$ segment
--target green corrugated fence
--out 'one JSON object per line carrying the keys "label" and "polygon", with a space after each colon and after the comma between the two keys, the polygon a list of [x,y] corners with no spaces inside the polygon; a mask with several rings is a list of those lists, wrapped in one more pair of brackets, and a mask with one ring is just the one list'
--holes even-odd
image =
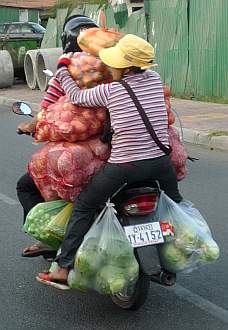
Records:
{"label": "green corrugated fence", "polygon": [[[156,70],[160,73],[163,81],[171,86],[173,95],[183,97],[195,98],[223,102],[228,101],[228,44],[227,40],[228,24],[228,0],[144,0],[144,9],[133,13],[129,18],[126,4],[114,6],[107,5],[102,7],[105,12],[107,20],[107,26],[118,28],[125,33],[133,33],[150,41],[154,46],[156,50],[156,59],[158,66]],[[57,47],[60,45],[60,35],[65,17],[71,14],[85,14],[92,18],[98,22],[100,5],[85,5],[74,9],[71,13],[64,9],[60,9],[55,20],[51,20],[47,27],[47,31],[41,47],[53,47],[53,41]]]}
{"label": "green corrugated fence", "polygon": [[149,39],[156,47],[157,53],[158,69],[164,81],[171,85],[173,94],[177,96],[181,96],[221,102],[228,102],[228,44],[227,40],[228,26],[228,0],[223,0],[144,0],[146,16],[148,20],[148,31]]}

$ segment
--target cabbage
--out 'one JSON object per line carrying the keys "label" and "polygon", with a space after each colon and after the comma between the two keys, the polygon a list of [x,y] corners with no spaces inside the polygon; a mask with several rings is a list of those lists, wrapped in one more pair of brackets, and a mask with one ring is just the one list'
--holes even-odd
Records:
{"label": "cabbage", "polygon": [[209,240],[202,244],[201,247],[202,250],[201,259],[206,262],[210,262],[214,261],[218,259],[220,254],[220,251],[218,246],[214,240]]}
{"label": "cabbage", "polygon": [[175,241],[174,241],[176,246],[186,254],[192,253],[192,251],[196,249],[198,246],[198,236],[193,228],[189,226],[189,227],[184,226],[181,230],[177,233]]}
{"label": "cabbage", "polygon": [[135,281],[138,277],[139,271],[139,267],[138,263],[135,258],[131,263],[126,269],[127,276],[130,281]]}
{"label": "cabbage", "polygon": [[71,270],[68,275],[68,277],[67,281],[69,286],[73,289],[78,289],[84,292],[88,290],[89,286],[89,283],[85,276],[82,275],[79,271],[75,270]]}
{"label": "cabbage", "polygon": [[181,270],[182,270],[188,266],[188,260],[185,254],[178,248],[173,243],[166,243],[161,246],[160,251],[160,255],[162,262],[162,266],[167,270],[175,273]]}
{"label": "cabbage", "polygon": [[87,238],[83,244],[83,248],[78,250],[76,257],[75,264],[76,268],[82,273],[89,277],[89,276],[93,276],[96,273],[104,259],[104,257],[100,252],[98,255],[98,243],[97,239],[92,237],[93,238]]}
{"label": "cabbage", "polygon": [[97,274],[96,279],[96,287],[97,291],[98,291],[105,294],[114,294],[119,292],[122,291],[125,286],[126,286],[127,282],[125,278],[125,270],[112,265],[107,265],[102,268]]}
{"label": "cabbage", "polygon": [[112,265],[113,263],[119,267],[123,267],[125,268],[127,264],[131,264],[135,259],[133,252],[133,248],[131,246],[128,241],[124,241],[117,239],[116,238],[113,242],[113,237],[112,239],[113,243],[108,246],[105,247],[105,250],[100,251],[107,259],[112,261]]}

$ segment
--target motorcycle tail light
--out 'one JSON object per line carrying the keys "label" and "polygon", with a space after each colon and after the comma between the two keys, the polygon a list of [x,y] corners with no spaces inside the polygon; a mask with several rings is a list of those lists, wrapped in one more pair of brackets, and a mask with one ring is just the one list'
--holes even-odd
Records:
{"label": "motorcycle tail light", "polygon": [[145,215],[151,213],[156,210],[158,199],[158,195],[155,193],[151,193],[153,194],[149,194],[137,196],[132,198],[128,200],[124,206],[124,208],[125,214],[130,215]]}

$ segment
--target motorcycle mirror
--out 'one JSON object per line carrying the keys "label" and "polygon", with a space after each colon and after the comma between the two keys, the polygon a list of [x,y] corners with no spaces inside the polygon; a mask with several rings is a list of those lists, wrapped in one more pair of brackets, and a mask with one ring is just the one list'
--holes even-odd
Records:
{"label": "motorcycle mirror", "polygon": [[53,72],[49,69],[44,69],[43,72],[46,76],[51,78],[52,77],[54,76]]}
{"label": "motorcycle mirror", "polygon": [[31,114],[32,112],[32,111],[31,107],[27,104],[23,102],[15,102],[14,104],[13,102],[12,110],[15,114],[22,115],[27,115],[31,117],[35,117]]}

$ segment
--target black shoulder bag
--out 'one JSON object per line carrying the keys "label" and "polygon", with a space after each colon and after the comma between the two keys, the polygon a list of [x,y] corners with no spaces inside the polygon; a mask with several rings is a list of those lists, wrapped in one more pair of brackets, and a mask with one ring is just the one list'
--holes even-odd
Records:
{"label": "black shoulder bag", "polygon": [[160,149],[167,155],[169,155],[170,154],[172,150],[171,146],[167,147],[160,141],[155,132],[146,114],[137,98],[135,94],[127,82],[123,80],[120,80],[119,83],[123,85],[128,92],[134,103],[145,125],[152,138]]}

